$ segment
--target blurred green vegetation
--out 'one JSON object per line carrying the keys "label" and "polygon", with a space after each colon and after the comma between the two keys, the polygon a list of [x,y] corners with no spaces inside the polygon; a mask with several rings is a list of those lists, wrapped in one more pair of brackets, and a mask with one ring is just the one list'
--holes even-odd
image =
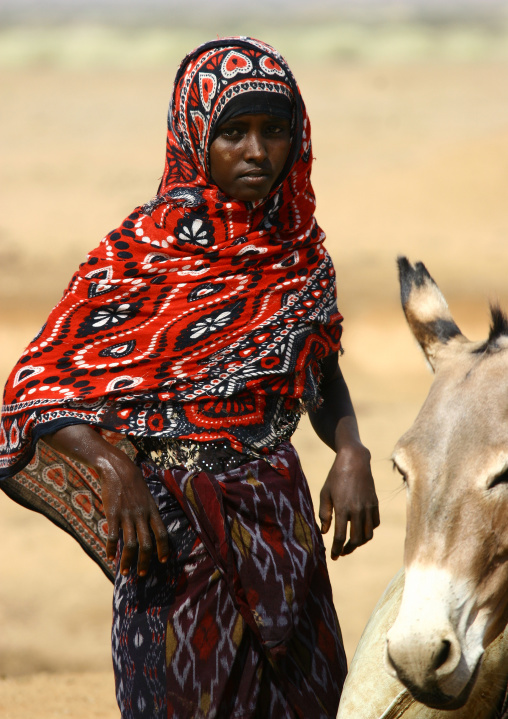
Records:
{"label": "blurred green vegetation", "polygon": [[336,20],[318,23],[273,25],[248,21],[226,24],[219,17],[215,23],[207,21],[206,26],[152,27],[117,27],[109,25],[75,24],[49,26],[15,25],[0,29],[0,68],[28,67],[111,68],[151,68],[163,65],[176,65],[190,49],[213,37],[229,34],[257,36],[281,49],[290,62],[377,63],[507,61],[508,57],[508,19],[502,18],[497,22],[483,23],[429,23],[413,21],[366,23]]}

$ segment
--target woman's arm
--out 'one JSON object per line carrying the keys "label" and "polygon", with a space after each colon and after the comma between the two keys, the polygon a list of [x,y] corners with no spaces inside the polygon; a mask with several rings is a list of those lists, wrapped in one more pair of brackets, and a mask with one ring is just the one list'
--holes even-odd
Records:
{"label": "woman's arm", "polygon": [[103,503],[108,526],[108,535],[106,550],[108,559],[113,560],[116,554],[120,528],[123,532],[124,546],[120,562],[120,570],[123,575],[127,575],[137,558],[137,572],[141,577],[147,574],[153,548],[150,527],[155,538],[159,561],[166,562],[169,556],[169,542],[166,529],[159,514],[157,506],[143,478],[140,470],[122,450],[114,447],[89,425],[77,424],[65,427],[52,434],[44,436],[44,441],[57,451],[93,469],[98,473],[101,485]]}
{"label": "woman's arm", "polygon": [[[313,427],[319,437],[336,452],[336,457],[320,494],[319,516],[322,523],[321,532],[327,533],[331,525],[333,511],[335,511],[335,526],[334,539],[331,552],[332,559],[347,555],[372,538],[374,528],[380,524],[378,502],[370,466],[370,454],[366,447],[361,443],[355,414],[347,386],[338,363],[338,355],[334,354],[323,361],[321,366],[323,374],[320,386],[323,402],[315,411],[310,412],[310,419]],[[348,522],[349,524],[349,539],[346,544]]]}

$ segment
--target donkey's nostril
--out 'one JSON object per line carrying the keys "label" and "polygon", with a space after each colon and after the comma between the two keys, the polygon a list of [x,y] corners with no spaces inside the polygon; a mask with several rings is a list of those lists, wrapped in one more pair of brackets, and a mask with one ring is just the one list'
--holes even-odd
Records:
{"label": "donkey's nostril", "polygon": [[439,649],[436,654],[432,663],[432,667],[435,671],[445,664],[449,657],[451,648],[451,642],[445,639],[441,641],[441,645]]}

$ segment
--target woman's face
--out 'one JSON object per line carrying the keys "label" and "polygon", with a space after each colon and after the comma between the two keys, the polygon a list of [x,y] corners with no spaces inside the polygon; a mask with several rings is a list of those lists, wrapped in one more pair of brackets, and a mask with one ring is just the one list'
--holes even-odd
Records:
{"label": "woman's face", "polygon": [[210,146],[209,156],[211,178],[224,193],[237,200],[254,202],[266,198],[284,167],[291,145],[290,121],[267,114],[245,114],[233,118],[220,125]]}

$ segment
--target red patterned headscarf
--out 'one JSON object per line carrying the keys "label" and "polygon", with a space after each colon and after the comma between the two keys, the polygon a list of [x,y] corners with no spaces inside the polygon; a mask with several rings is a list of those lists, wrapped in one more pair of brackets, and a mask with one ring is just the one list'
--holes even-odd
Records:
{"label": "red patterned headscarf", "polygon": [[[9,476],[20,470],[31,458],[38,438],[63,426],[83,422],[132,436],[168,435],[203,440],[226,437],[239,447],[244,443],[239,426],[250,425],[250,435],[270,446],[268,407],[280,416],[281,402],[291,411],[316,399],[317,361],[340,347],[340,317],[336,308],[334,270],[322,243],[325,238],[314,217],[315,201],[310,179],[312,161],[309,120],[296,81],[284,60],[272,47],[248,38],[225,38],[205,44],[186,57],[177,74],[169,111],[165,169],[156,198],[137,208],[88,255],[37,337],[32,341],[11,374],[5,390],[0,437],[0,476]],[[247,93],[283,96],[293,104],[292,144],[288,160],[276,186],[264,200],[253,204],[228,198],[209,178],[208,151],[218,117],[232,99]]]}

